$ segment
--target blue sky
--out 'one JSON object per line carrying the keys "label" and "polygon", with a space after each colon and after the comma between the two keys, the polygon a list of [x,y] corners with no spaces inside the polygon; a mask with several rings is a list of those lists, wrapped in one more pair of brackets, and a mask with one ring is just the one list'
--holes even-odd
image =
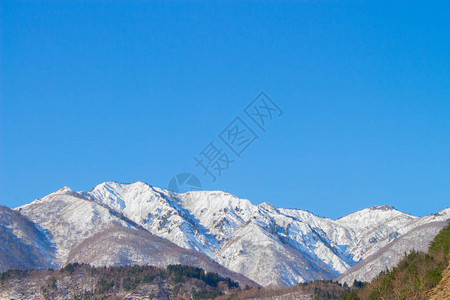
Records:
{"label": "blue sky", "polygon": [[[191,172],[201,180],[204,189],[224,190],[257,203],[269,201],[278,206],[306,209],[319,215],[336,218],[372,205],[390,204],[403,211],[417,215],[433,213],[448,206],[450,202],[450,27],[448,2],[402,1],[191,1],[113,1],[68,1],[64,2],[1,1],[0,204],[15,207],[44,196],[64,186],[77,190],[87,190],[104,181],[132,182],[140,180],[164,188],[173,176],[181,172]],[[217,137],[235,117],[240,117],[259,137],[238,158]],[[193,159],[212,141],[235,161],[212,183]],[[264,133],[242,111],[262,90],[284,111],[280,117],[273,117]]]}

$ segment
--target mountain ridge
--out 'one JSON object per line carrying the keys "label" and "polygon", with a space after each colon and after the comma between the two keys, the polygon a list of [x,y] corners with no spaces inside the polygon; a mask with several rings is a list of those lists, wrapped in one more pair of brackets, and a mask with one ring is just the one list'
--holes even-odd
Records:
{"label": "mountain ridge", "polygon": [[[88,192],[81,191],[77,192],[65,187],[47,196],[15,209],[59,239],[58,256],[60,264],[69,251],[91,236],[104,230],[106,226],[113,224],[127,228],[141,229],[168,240],[183,248],[199,251],[232,271],[238,272],[263,285],[294,285],[301,282],[319,279],[334,279],[393,241],[424,223],[430,222],[431,218],[412,216],[387,205],[369,207],[335,220],[318,216],[308,211],[292,208],[279,208],[269,202],[254,204],[249,199],[242,199],[224,191],[192,191],[179,194],[147,184],[141,181],[129,184],[108,181],[97,185]],[[450,214],[448,208],[433,215],[436,220],[446,221]],[[43,206],[46,202],[65,208],[60,211]],[[61,232],[67,222],[74,226],[73,231]],[[262,264],[258,260],[264,252],[274,263],[268,259]],[[48,218],[61,223],[60,227],[52,225]],[[256,271],[255,266],[269,268],[264,272]],[[87,226],[91,232],[82,231],[79,226]],[[79,215],[77,224],[70,215]],[[63,240],[64,234],[70,234],[69,239]]]}

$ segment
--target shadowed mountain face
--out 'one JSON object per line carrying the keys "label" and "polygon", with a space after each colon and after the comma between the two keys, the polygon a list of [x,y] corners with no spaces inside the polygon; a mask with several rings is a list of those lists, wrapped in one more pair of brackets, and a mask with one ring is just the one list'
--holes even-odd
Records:
{"label": "shadowed mountain face", "polygon": [[136,265],[150,265],[158,267],[165,267],[169,265],[187,265],[201,268],[208,272],[214,272],[224,277],[229,277],[243,285],[256,286],[254,282],[242,275],[231,271],[199,252],[179,247],[167,240],[156,236],[142,229],[132,229],[117,225],[113,226],[85,240],[69,252],[67,263],[85,263],[95,266],[113,266]]}
{"label": "shadowed mountain face", "polygon": [[19,213],[4,206],[0,206],[0,272],[10,269],[28,269],[47,268],[53,266],[52,262],[54,250],[46,236],[39,231],[33,223]]}
{"label": "shadowed mountain face", "polygon": [[[120,184],[113,182],[107,182],[97,186],[89,192],[76,192],[65,188],[15,210],[34,223],[45,240],[52,245],[51,264],[60,266],[72,262],[84,262],[96,265],[152,264],[159,266],[176,263],[185,263],[216,272],[227,269],[239,273],[264,286],[273,285],[284,285],[291,286],[301,282],[319,279],[333,279],[345,272],[357,263],[383,250],[405,235],[414,241],[418,227],[434,222],[444,222],[450,218],[450,210],[446,209],[435,215],[420,218],[403,213],[389,206],[370,207],[337,220],[319,217],[303,210],[278,208],[269,203],[254,205],[248,200],[238,198],[230,194],[218,191],[199,191],[177,194],[139,182],[131,184]],[[412,242],[402,248],[407,252],[418,246]],[[393,260],[385,259],[387,267]]]}

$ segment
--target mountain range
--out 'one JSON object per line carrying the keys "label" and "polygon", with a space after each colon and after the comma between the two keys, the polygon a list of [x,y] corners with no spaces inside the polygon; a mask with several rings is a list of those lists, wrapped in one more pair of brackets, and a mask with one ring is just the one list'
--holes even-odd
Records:
{"label": "mountain range", "polygon": [[140,182],[129,184],[106,182],[95,187],[89,192],[77,192],[65,187],[43,198],[14,209],[0,207],[0,272],[11,268],[30,269],[57,268],[73,262],[88,263],[94,266],[141,265],[152,265],[163,267],[172,264],[192,265],[230,277],[244,285],[255,286],[292,286],[302,282],[323,279],[334,279],[351,284],[354,280],[369,281],[381,271],[394,266],[404,254],[414,249],[421,250],[427,248],[430,241],[450,219],[450,207],[433,215],[418,217],[398,211],[390,206],[376,206],[365,209],[336,220],[320,217],[304,210],[279,208],[270,203],[256,204],[221,191],[194,191],[178,194]]}

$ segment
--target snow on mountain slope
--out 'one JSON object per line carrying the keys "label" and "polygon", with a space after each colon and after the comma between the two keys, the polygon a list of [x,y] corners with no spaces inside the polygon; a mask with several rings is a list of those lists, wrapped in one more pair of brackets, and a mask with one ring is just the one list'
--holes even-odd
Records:
{"label": "snow on mountain slope", "polygon": [[224,245],[220,252],[217,253],[217,261],[226,267],[234,271],[244,274],[264,286],[272,285],[275,286],[292,286],[301,282],[309,281],[319,279],[327,279],[335,277],[337,273],[324,263],[318,262],[284,244],[275,236],[270,233],[255,222],[253,221],[237,230],[228,243]]}
{"label": "snow on mountain slope", "polygon": [[35,269],[48,268],[53,266],[53,254],[54,250],[45,236],[37,229],[35,225],[26,218],[17,212],[6,207],[0,205],[0,273],[9,269]]}
{"label": "snow on mountain slope", "polygon": [[[200,224],[210,229],[210,232],[216,236],[218,241],[222,242],[221,250],[216,254],[215,259],[230,269],[241,273],[263,285],[290,285],[309,280],[331,278],[336,277],[337,272],[322,262],[322,259],[328,263],[332,263],[323,252],[332,252],[331,256],[335,258],[334,254],[308,225],[281,213],[272,205],[268,203],[253,205],[249,200],[241,199],[227,193],[218,191],[210,192],[203,192],[195,191],[184,194],[178,195],[182,202],[183,207],[187,209],[199,220]],[[314,237],[305,241],[305,232]],[[310,251],[319,250],[310,257]],[[311,245],[314,238],[318,245]],[[340,258],[335,260],[341,262]],[[317,258],[318,253],[321,258]],[[344,266],[349,266],[344,262]],[[296,240],[296,236],[300,241]],[[343,267],[343,271],[347,269]]]}
{"label": "snow on mountain slope", "polygon": [[343,283],[345,282],[350,285],[356,280],[365,282],[369,282],[381,272],[387,269],[391,269],[398,264],[403,257],[411,251],[413,250],[425,252],[428,250],[429,244],[438,233],[443,228],[447,225],[448,221],[437,221],[435,222],[427,223],[417,226],[391,243],[385,246],[348,270],[338,278],[339,282]]}
{"label": "snow on mountain slope", "polygon": [[[273,237],[275,241],[283,247],[306,256],[312,263],[325,264],[332,272],[325,270],[323,274],[341,274],[362,259],[372,254],[412,228],[401,231],[404,227],[419,218],[400,212],[389,206],[372,207],[349,215],[338,220],[318,217],[311,213],[296,209],[286,209],[278,208],[269,203],[253,204],[249,201],[221,191],[193,191],[182,194],[177,194],[139,182],[131,184],[120,184],[113,182],[107,182],[99,185],[84,195],[120,212],[155,235],[166,238],[182,247],[200,251],[235,270],[249,270],[245,266],[224,261],[219,254],[231,250],[230,241],[237,241],[235,234],[250,222],[254,222],[266,233]],[[287,268],[277,282],[288,281],[293,278],[299,282],[310,279],[307,274],[299,278],[292,269]],[[257,280],[251,271],[243,271],[245,275]],[[256,257],[252,263],[257,264],[256,258],[260,253],[254,253],[251,257]],[[245,262],[234,257],[239,254],[231,253],[236,261]],[[268,282],[265,278],[260,282]]]}
{"label": "snow on mountain slope", "polygon": [[75,246],[85,239],[106,228],[115,223],[125,227],[132,227],[136,228],[137,226],[119,214],[88,199],[79,193],[75,192],[66,187],[41,199],[36,200],[29,204],[17,208],[16,211],[25,216],[38,225],[42,233],[54,246],[57,250],[55,254],[55,264],[60,265],[64,263],[70,250]]}
{"label": "snow on mountain slope", "polygon": [[258,205],[262,217],[256,218],[260,224],[267,228],[271,232],[277,235],[279,239],[300,253],[307,253],[317,261],[323,262],[339,273],[345,271],[350,265],[354,264],[353,259],[344,252],[341,247],[329,238],[324,230],[333,226],[334,230],[339,229],[332,223],[330,223],[331,219],[326,219],[320,218],[308,212],[299,210],[296,211],[279,209],[271,204],[265,203]]}
{"label": "snow on mountain slope", "polygon": [[378,206],[359,211],[337,220],[319,217],[304,210],[278,208],[270,203],[253,204],[249,201],[221,191],[192,191],[181,195],[140,182],[129,184],[106,182],[97,186],[89,192],[74,192],[67,188],[17,209],[41,227],[49,240],[55,243],[57,250],[57,262],[62,263],[68,256],[70,251],[83,241],[105,230],[111,223],[130,228],[142,228],[155,235],[169,240],[181,247],[199,251],[227,267],[263,284],[293,285],[308,280],[328,278],[332,279],[346,271],[363,259],[368,257],[419,226],[435,221],[436,217],[429,216],[420,218],[400,212],[389,206]]}
{"label": "snow on mountain slope", "polygon": [[337,220],[335,222],[344,226],[354,228],[358,228],[358,233],[361,235],[365,235],[370,232],[386,223],[386,221],[397,223],[413,220],[419,218],[408,214],[403,213],[395,209],[391,206],[383,205],[385,206],[375,206],[358,211],[350,214]]}
{"label": "snow on mountain slope", "polygon": [[[225,277],[229,277],[238,282],[243,286],[248,285],[254,287],[259,285],[240,274],[230,271],[201,252],[182,248],[167,240],[154,235],[143,229],[136,229],[126,228],[122,226],[114,225],[98,233],[84,241],[70,251],[67,262],[87,263],[94,266],[111,266],[138,265],[149,265],[166,268],[170,264],[178,264],[194,266],[201,268],[208,272],[215,272]],[[105,249],[110,249],[113,251],[105,251]]]}
{"label": "snow on mountain slope", "polygon": [[336,223],[352,230],[356,238],[356,243],[351,244],[348,250],[349,253],[353,254],[356,261],[363,259],[372,254],[402,234],[398,231],[419,217],[417,217],[403,213],[395,209],[391,206],[374,206],[351,214],[345,217],[336,220]]}
{"label": "snow on mountain slope", "polygon": [[317,261],[324,262],[338,272],[342,273],[365,256],[380,248],[399,235],[396,230],[411,221],[418,218],[400,212],[388,206],[380,207],[372,207],[350,215],[337,221],[327,218],[321,218],[309,212],[296,209],[287,209],[277,208],[269,203],[263,203],[259,205],[253,205],[250,201],[238,198],[227,193],[220,192],[195,191],[178,195],[182,202],[183,207],[189,210],[199,221],[204,226],[210,229],[210,232],[217,236],[219,241],[223,241],[241,226],[250,220],[255,220],[263,227],[300,253],[307,253]]}
{"label": "snow on mountain slope", "polygon": [[[230,194],[219,191],[195,191],[183,194],[174,194],[167,191],[149,186],[141,182],[127,185],[123,185],[112,182],[108,182],[98,186],[88,193],[88,196],[119,211],[154,234],[168,239],[182,247],[201,251],[214,259],[215,255],[234,233],[238,229],[250,220],[257,220],[262,227],[284,240],[301,253],[312,252],[311,256],[318,262],[325,262],[340,272],[344,271],[355,262],[330,240],[316,227],[312,228],[307,222],[312,218],[317,219],[317,224],[321,219],[309,213],[303,212],[310,215],[306,221],[296,219],[279,211],[273,205],[266,203],[255,205],[248,200],[238,198]],[[340,253],[341,257],[335,253]]]}
{"label": "snow on mountain slope", "polygon": [[179,204],[179,200],[173,197],[168,191],[150,186],[142,182],[138,182],[131,184],[119,184],[115,182],[106,182],[96,186],[92,191],[84,194],[88,197],[113,209],[122,213],[135,222],[139,224],[149,231],[161,237],[167,238],[181,247],[197,250],[207,254],[211,256],[216,250],[218,243],[213,236],[207,234],[207,229],[202,227],[191,217],[189,212],[183,209]]}
{"label": "snow on mountain slope", "polygon": [[[183,264],[201,267],[208,271],[213,271],[236,280],[244,285],[257,286],[256,283],[239,274],[232,272],[211,259],[203,253],[182,248],[165,239],[151,234],[143,227],[130,220],[119,212],[111,209],[106,205],[97,202],[89,195],[83,192],[77,193],[68,188],[64,188],[48,196],[18,208],[11,213],[25,219],[25,216],[34,222],[27,221],[34,226],[40,227],[35,231],[52,244],[56,256],[52,267],[59,267],[72,262],[84,262],[99,266],[105,265],[148,264],[164,267],[170,264]],[[36,268],[33,266],[24,266],[28,268]],[[15,225],[15,230],[20,229]]]}
{"label": "snow on mountain slope", "polygon": [[400,234],[404,234],[410,231],[419,226],[430,223],[434,222],[449,221],[450,219],[450,207],[445,209],[444,209],[434,214],[428,215],[414,220],[399,230]]}
{"label": "snow on mountain slope", "polygon": [[236,229],[244,224],[254,215],[258,214],[258,208],[248,200],[244,199],[240,199],[233,195],[220,191],[194,191],[176,195],[180,200],[181,205],[193,215],[199,222],[203,226],[209,230],[216,237],[219,242],[223,242],[230,238]]}

